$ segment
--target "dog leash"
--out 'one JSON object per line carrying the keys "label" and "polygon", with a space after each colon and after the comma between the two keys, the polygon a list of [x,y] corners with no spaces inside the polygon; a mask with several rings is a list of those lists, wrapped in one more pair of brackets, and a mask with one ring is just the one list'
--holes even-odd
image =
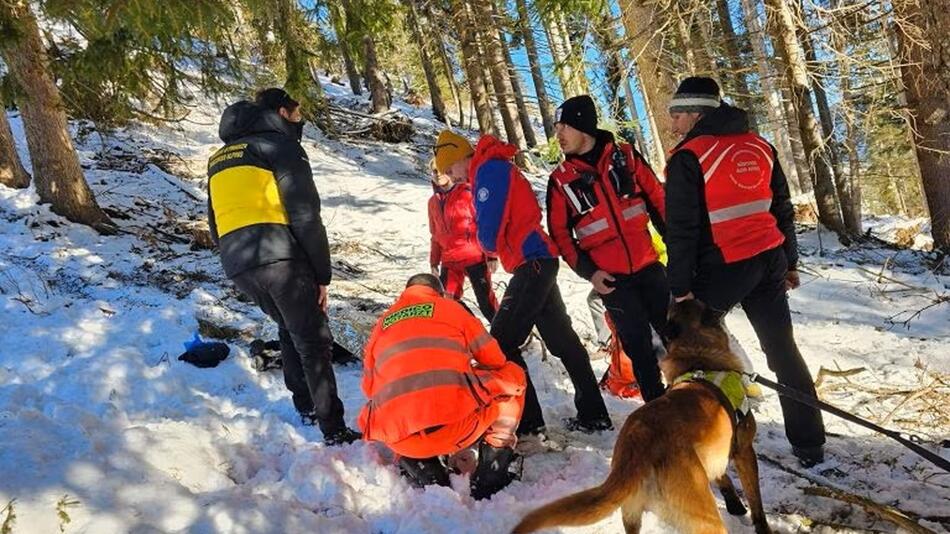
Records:
{"label": "dog leash", "polygon": [[893,439],[944,470],[950,473],[950,461],[923,447],[913,441],[922,441],[919,437],[908,433],[910,439],[904,438],[899,432],[882,427],[820,400],[804,394],[798,390],[767,379],[755,373],[743,373],[752,380],[775,391],[780,395],[817,409],[831,413],[839,417],[884,435]]}

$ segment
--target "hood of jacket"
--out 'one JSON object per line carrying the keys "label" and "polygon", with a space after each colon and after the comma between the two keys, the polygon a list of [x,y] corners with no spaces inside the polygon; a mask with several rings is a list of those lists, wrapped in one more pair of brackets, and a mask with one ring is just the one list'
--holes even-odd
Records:
{"label": "hood of jacket", "polygon": [[511,160],[518,151],[517,146],[506,143],[490,135],[483,135],[479,140],[474,150],[474,153],[469,168],[469,177],[470,181],[474,180],[475,174],[480,166],[487,161],[493,159],[506,160]]}
{"label": "hood of jacket", "polygon": [[227,107],[222,115],[218,132],[222,141],[229,143],[246,136],[263,133],[276,133],[285,135],[299,141],[301,137],[303,123],[293,123],[283,118],[275,111],[261,107],[251,101],[241,101]]}

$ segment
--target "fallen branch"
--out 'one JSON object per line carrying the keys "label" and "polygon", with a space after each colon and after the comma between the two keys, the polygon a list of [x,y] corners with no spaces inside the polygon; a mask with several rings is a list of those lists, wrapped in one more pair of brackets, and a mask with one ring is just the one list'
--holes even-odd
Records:
{"label": "fallen branch", "polygon": [[826,497],[862,507],[866,512],[883,520],[888,521],[909,532],[920,534],[935,534],[935,532],[918,524],[916,520],[903,511],[891,506],[877,503],[867,498],[857,495],[823,486],[812,486],[803,488],[803,492],[807,495]]}
{"label": "fallen branch", "polygon": [[923,396],[935,390],[938,381],[934,380],[927,386],[917,391],[907,395],[881,420],[879,424],[886,425],[900,408],[901,408],[906,404]]}
{"label": "fallen branch", "polygon": [[844,370],[831,370],[822,366],[819,370],[814,384],[816,388],[819,388],[822,384],[826,376],[835,377],[849,377],[860,373],[866,371],[866,367],[862,367]]}
{"label": "fallen branch", "polygon": [[920,534],[936,534],[935,532],[916,523],[920,518],[915,515],[892,506],[879,504],[867,498],[852,493],[835,485],[826,479],[787,466],[769,457],[757,455],[758,459],[785,472],[806,480],[815,485],[802,488],[805,495],[822,496],[861,506],[870,514],[895,524],[913,533]]}

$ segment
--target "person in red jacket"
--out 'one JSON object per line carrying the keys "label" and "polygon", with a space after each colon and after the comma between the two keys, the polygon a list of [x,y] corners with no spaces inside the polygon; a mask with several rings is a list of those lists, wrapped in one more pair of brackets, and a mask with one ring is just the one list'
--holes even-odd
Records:
{"label": "person in red jacket", "polygon": [[557,110],[556,135],[566,159],[550,175],[547,190],[547,221],[549,231],[567,264],[580,276],[590,281],[600,295],[616,328],[621,345],[632,360],[633,370],[645,401],[650,401],[662,395],[664,388],[652,343],[651,323],[658,333],[664,332],[670,296],[665,273],[647,226],[651,220],[661,235],[664,231],[665,194],[662,186],[643,157],[628,144],[616,142],[610,132],[598,129],[596,107],[590,96],[581,95],[566,100]]}
{"label": "person in red jacket", "polygon": [[[710,78],[690,77],[682,81],[669,106],[675,132],[685,137],[673,150],[667,165],[667,236],[669,280],[676,301],[695,298],[724,314],[740,303],[758,338],[770,369],[774,371],[779,382],[812,397],[816,396],[813,380],[794,338],[787,292],[799,286],[797,244],[788,184],[774,149],[765,139],[750,131],[746,112],[720,101],[718,84]],[[781,396],[787,436],[802,465],[810,466],[823,461],[824,428],[821,411]]]}
{"label": "person in red jacket", "polygon": [[493,318],[498,305],[491,281],[491,275],[497,267],[497,259],[486,257],[477,242],[474,218],[475,214],[471,188],[467,182],[456,182],[444,174],[438,172],[432,160],[432,180],[434,192],[428,203],[429,230],[431,235],[430,254],[430,263],[432,274],[439,277],[448,295],[460,301],[463,295],[465,278],[469,279],[481,312],[490,323]]}
{"label": "person in red jacket", "polygon": [[[559,265],[556,247],[541,226],[541,210],[531,185],[511,161],[518,149],[489,135],[482,136],[472,155],[465,156],[465,151],[451,151],[460,143],[454,133],[443,131],[436,144],[438,169],[457,180],[469,180],[475,193],[476,224],[478,241],[487,254],[497,254],[504,269],[513,274],[491,326],[491,334],[498,342],[508,359],[528,369],[520,349],[536,326],[547,347],[564,365],[575,389],[574,402],[578,415],[564,421],[568,429],[589,433],[613,428],[585,348],[572,327],[556,282]],[[519,435],[535,435],[540,441],[544,440],[544,420],[537,394],[529,376],[525,400],[525,408],[518,431]],[[442,150],[451,152],[452,157],[440,158]]]}
{"label": "person in red jacket", "polygon": [[382,442],[401,457],[399,463],[405,475],[418,485],[434,483],[449,486],[449,480],[444,458],[474,446],[478,446],[478,461],[471,479],[473,498],[486,498],[506,486],[520,470],[518,458],[513,449],[517,441],[515,432],[524,404],[525,373],[518,365],[507,361],[498,344],[470,312],[453,299],[445,298],[440,281],[431,274],[423,273],[410,278],[402,295],[378,320],[365,349],[362,388],[368,401],[359,415],[358,423],[365,439]]}

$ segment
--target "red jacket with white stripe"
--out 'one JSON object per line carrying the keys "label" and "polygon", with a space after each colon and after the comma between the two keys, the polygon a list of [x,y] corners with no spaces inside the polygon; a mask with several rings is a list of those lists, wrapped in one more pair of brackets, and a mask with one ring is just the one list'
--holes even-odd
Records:
{"label": "red jacket with white stripe", "polygon": [[611,133],[600,130],[592,156],[571,156],[554,170],[549,179],[547,195],[547,220],[549,232],[567,263],[580,276],[589,280],[597,269],[613,274],[631,274],[659,261],[647,226],[651,218],[661,235],[665,228],[665,194],[662,186],[645,160],[627,144],[616,144]]}
{"label": "red jacket with white stripe", "polygon": [[725,104],[704,116],[673,151],[667,165],[666,198],[667,230],[665,238],[669,254],[668,275],[673,296],[689,294],[697,274],[716,265],[742,261],[777,247],[783,247],[790,270],[797,266],[797,244],[794,228],[794,216],[787,181],[779,163],[775,149],[761,137],[749,131],[747,116],[743,110]]}

